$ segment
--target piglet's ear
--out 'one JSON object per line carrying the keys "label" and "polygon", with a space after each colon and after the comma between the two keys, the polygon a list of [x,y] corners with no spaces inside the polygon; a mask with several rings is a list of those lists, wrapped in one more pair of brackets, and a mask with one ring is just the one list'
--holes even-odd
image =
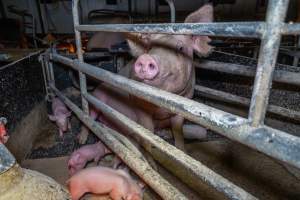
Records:
{"label": "piglet's ear", "polygon": [[[211,4],[207,4],[203,6],[196,11],[192,13],[185,19],[185,23],[199,23],[212,22],[213,20],[213,7]],[[213,47],[208,44],[211,40],[208,36],[192,36],[192,42],[193,48],[196,52],[202,56],[206,56],[212,51]]]}
{"label": "piglet's ear", "polygon": [[52,121],[56,121],[56,119],[57,121],[56,116],[52,115],[48,115],[49,119]]}
{"label": "piglet's ear", "polygon": [[126,33],[126,39],[129,46],[131,55],[136,58],[145,53],[150,40],[150,36],[149,34],[135,33]]}

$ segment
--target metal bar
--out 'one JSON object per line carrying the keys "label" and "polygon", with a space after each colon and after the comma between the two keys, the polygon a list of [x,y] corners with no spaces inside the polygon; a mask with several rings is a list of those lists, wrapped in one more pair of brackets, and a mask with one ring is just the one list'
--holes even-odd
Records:
{"label": "metal bar", "polygon": [[41,33],[44,34],[45,34],[45,31],[44,24],[41,12],[40,1],[41,0],[36,0],[36,4],[39,20],[39,21],[41,29]]}
{"label": "metal bar", "polygon": [[115,153],[138,175],[156,192],[164,199],[173,200],[173,199],[184,200],[188,199],[155,171],[151,168],[149,164],[142,159],[131,151],[120,142],[112,135],[118,134],[117,132],[109,128],[102,124],[95,121],[83,112],[73,103],[57,89],[51,84],[50,86],[52,89],[58,96],[74,113],[86,126],[90,129]]}
{"label": "metal bar", "polygon": [[[142,141],[141,143],[148,152],[153,154],[154,158],[158,160],[162,164],[166,163],[166,159],[171,160],[175,160],[177,165],[180,165],[181,173],[178,173],[175,166],[174,168],[169,165],[164,166],[172,171],[183,181],[189,185],[197,189],[196,185],[201,185],[200,181],[202,181],[209,185],[213,187],[218,191],[223,193],[231,199],[254,199],[256,198],[243,190],[208,168],[200,162],[194,159],[175,147],[169,144],[148,130],[143,127],[112,108],[103,103],[93,96],[89,94],[84,95],[87,99],[87,100],[102,112],[109,117],[114,119],[118,123],[122,124],[132,131],[134,135],[133,137],[138,137],[138,141]],[[158,149],[159,153],[153,153],[154,149]]]}
{"label": "metal bar", "polygon": [[47,64],[49,69],[49,74],[50,72],[49,76],[52,83],[53,82],[55,85],[55,77],[54,73],[53,64],[52,62],[48,62]]}
{"label": "metal bar", "polygon": [[283,24],[281,30],[281,34],[286,35],[300,35],[300,23],[294,23],[292,24]]}
{"label": "metal bar", "polygon": [[279,50],[281,38],[281,23],[284,22],[287,10],[289,4],[289,0],[270,0],[268,4],[267,16],[266,29],[263,35],[261,43],[261,48],[259,57],[258,61],[258,65],[255,79],[250,108],[249,109],[249,115],[248,117],[251,122],[251,126],[257,127],[264,123],[265,115],[268,103],[270,91],[271,90],[273,74]]}
{"label": "metal bar", "polygon": [[42,54],[40,53],[44,50],[38,50],[38,51],[31,53],[21,58],[6,65],[0,67],[0,71],[12,66],[13,66],[18,63],[31,58],[40,54]]}
{"label": "metal bar", "polygon": [[50,89],[48,84],[50,81],[48,78],[48,76],[46,72],[45,60],[42,55],[41,55],[39,59],[40,62],[42,66],[42,70],[44,82],[45,85],[46,97],[47,100],[50,100],[49,96],[50,92],[49,94],[49,89]]}
{"label": "metal bar", "polygon": [[174,0],[166,0],[170,8],[171,16],[171,20],[170,18],[171,21],[169,22],[174,23],[176,22],[176,11],[175,7]]}
{"label": "metal bar", "polygon": [[4,5],[2,0],[0,0],[0,11],[2,18],[6,19],[7,17],[6,11],[5,10]]}
{"label": "metal bar", "polygon": [[[206,60],[199,63],[200,62],[194,62],[194,67],[198,68],[215,71],[238,75],[249,77],[254,77],[255,75],[255,68],[250,66],[242,65],[238,64],[228,63],[213,61]],[[275,70],[274,72],[273,81],[295,85],[300,86],[300,73],[281,70]]]}
{"label": "metal bar", "polygon": [[[74,28],[76,44],[78,60],[81,62],[83,62],[82,44],[81,41],[81,35],[80,33],[75,27],[79,25],[79,19],[78,10],[79,0],[73,0],[72,3],[72,8],[73,18]],[[80,88],[81,94],[83,94],[87,93],[87,89],[86,76],[80,70],[79,72]],[[81,98],[82,103],[82,107],[85,113],[89,113],[89,109],[87,100],[82,95]]]}
{"label": "metal bar", "polygon": [[76,25],[75,28],[78,31],[91,31],[114,32],[129,32],[152,33],[179,34],[190,35],[199,35],[218,36],[222,36],[226,37],[231,36],[243,37],[256,38],[260,38],[264,30],[265,24],[264,22],[239,22],[229,23],[223,22],[225,23],[179,23],[149,24],[112,24],[90,25]]}
{"label": "metal bar", "polygon": [[126,91],[129,93],[141,98],[154,104],[167,109],[182,116],[187,119],[217,132],[226,137],[239,142],[275,158],[288,163],[296,167],[300,168],[300,138],[293,136],[281,131],[263,125],[258,128],[252,127],[248,124],[248,120],[238,116],[227,113],[200,103],[150,86],[112,73],[85,63],[83,63],[60,56],[54,53],[52,57],[54,61],[63,63],[73,68],[81,71],[99,80],[106,82],[115,87]]}
{"label": "metal bar", "polygon": [[292,56],[294,56],[293,65],[294,67],[298,67],[299,60],[300,54],[299,50],[300,48],[300,36],[297,36],[297,40],[296,38],[297,41],[295,46],[297,47],[295,49],[296,53],[294,54],[297,54]]}
{"label": "metal bar", "polygon": [[[242,97],[228,93],[221,91],[216,90],[206,87],[198,85],[195,86],[195,91],[200,92],[202,96],[203,96],[217,100],[223,101],[228,103],[232,103],[238,105],[249,106],[250,104],[250,99],[243,97]],[[300,112],[273,105],[268,105],[267,111],[274,114],[294,120],[300,121]]]}

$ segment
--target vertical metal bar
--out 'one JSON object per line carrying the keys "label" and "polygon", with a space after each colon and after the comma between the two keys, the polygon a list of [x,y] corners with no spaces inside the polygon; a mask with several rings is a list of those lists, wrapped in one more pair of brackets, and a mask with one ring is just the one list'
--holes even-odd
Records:
{"label": "vertical metal bar", "polygon": [[44,56],[40,56],[40,63],[41,61],[43,75],[45,88],[46,94],[46,99],[49,100],[49,91],[50,89],[48,84],[49,80],[46,72],[45,61]]}
{"label": "vertical metal bar", "polygon": [[260,53],[258,63],[255,80],[254,87],[252,95],[251,103],[248,117],[250,121],[252,126],[256,127],[264,123],[265,116],[269,98],[270,91],[272,84],[272,79],[281,39],[281,27],[283,22],[284,22],[287,10],[289,4],[289,0],[270,0],[268,6],[266,21],[266,29],[262,37]]}
{"label": "vertical metal bar", "polygon": [[[294,55],[293,65],[294,67],[298,67],[299,59],[299,57],[295,56]],[[300,36],[297,36],[297,39],[295,51],[297,51],[298,53],[300,46]]]}
{"label": "vertical metal bar", "polygon": [[40,4],[40,0],[36,0],[36,4],[39,20],[40,25],[41,29],[41,33],[44,34],[45,34],[44,22],[42,17]]}
{"label": "vertical metal bar", "polygon": [[50,74],[50,78],[51,82],[55,85],[55,79],[53,66],[53,62],[49,61],[48,64]]}
{"label": "vertical metal bar", "polygon": [[2,18],[7,18],[7,17],[3,3],[3,2],[4,1],[0,0],[0,11]]}
{"label": "vertical metal bar", "polygon": [[[76,26],[79,25],[79,21],[78,8],[79,0],[73,0],[72,3],[73,20],[74,26],[75,36],[76,41],[77,55],[80,62],[83,62],[82,46],[81,39],[81,35],[79,31],[75,29]],[[88,104],[87,100],[84,98],[83,94],[86,94],[87,92],[86,75],[79,71],[80,87],[81,93],[82,107],[85,113],[87,114],[89,113]]]}
{"label": "vertical metal bar", "polygon": [[166,0],[170,8],[171,16],[171,23],[175,23],[176,19],[176,10],[175,9],[174,0]]}

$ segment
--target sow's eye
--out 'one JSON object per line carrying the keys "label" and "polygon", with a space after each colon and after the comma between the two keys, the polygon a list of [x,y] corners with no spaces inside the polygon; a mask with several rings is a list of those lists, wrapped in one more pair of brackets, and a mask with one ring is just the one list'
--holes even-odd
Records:
{"label": "sow's eye", "polygon": [[185,48],[184,50],[184,45],[182,41],[178,41],[176,45],[176,50],[179,52],[184,52]]}

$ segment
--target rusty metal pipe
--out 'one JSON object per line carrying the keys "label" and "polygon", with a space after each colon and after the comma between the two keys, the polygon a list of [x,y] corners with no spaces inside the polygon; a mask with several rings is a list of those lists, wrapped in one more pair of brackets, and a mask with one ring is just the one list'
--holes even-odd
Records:
{"label": "rusty metal pipe", "polygon": [[133,152],[122,144],[122,143],[112,135],[118,134],[118,133],[102,124],[97,122],[92,119],[73,103],[65,96],[52,84],[50,84],[51,89],[55,92],[58,96],[74,113],[86,126],[90,129],[115,153],[138,175],[156,192],[164,199],[169,200],[187,200],[187,198],[180,192],[151,168],[149,164],[143,160],[140,156],[138,156]]}

